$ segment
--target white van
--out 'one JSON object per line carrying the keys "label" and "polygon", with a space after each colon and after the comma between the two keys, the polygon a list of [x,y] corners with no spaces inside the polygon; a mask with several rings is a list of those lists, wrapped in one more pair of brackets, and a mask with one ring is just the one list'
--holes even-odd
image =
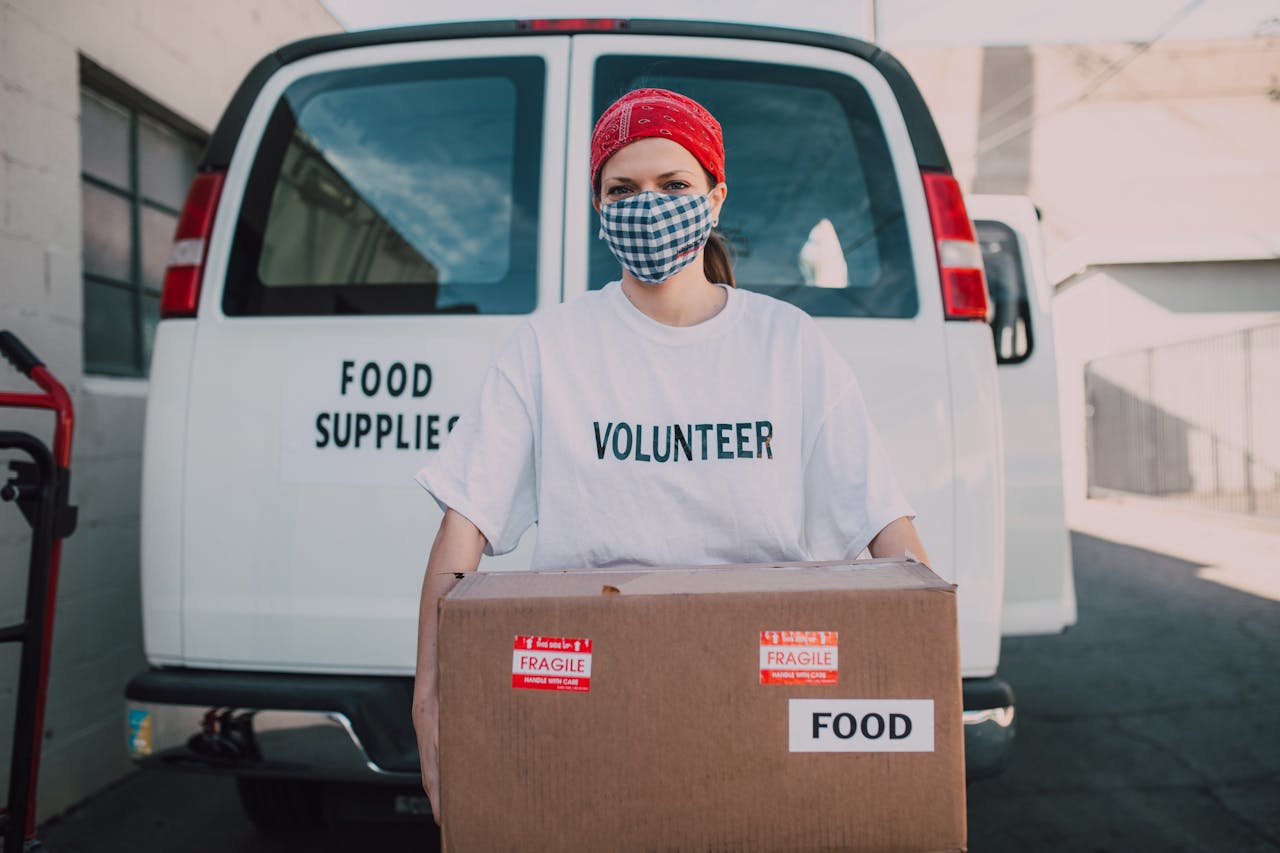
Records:
{"label": "white van", "polygon": [[[386,810],[420,811],[418,758],[409,714],[420,582],[440,514],[410,477],[447,435],[494,353],[524,316],[608,283],[618,270],[597,229],[589,197],[588,146],[594,119],[619,94],[642,84],[676,89],[704,103],[724,125],[731,195],[720,224],[736,248],[738,285],[788,300],[812,314],[855,369],[937,572],[958,585],[967,759],[971,779],[999,769],[1013,736],[1013,694],[998,675],[1002,621],[1022,632],[1058,632],[1074,619],[1061,515],[1031,520],[1006,575],[1006,472],[1001,450],[1002,412],[981,256],[930,112],[902,65],[874,45],[827,34],[741,25],[629,20],[544,20],[455,24],[348,33],[302,41],[269,55],[250,73],[217,127],[183,212],[166,281],[152,367],[144,457],[142,557],[145,645],[150,667],[127,686],[130,749],[139,763],[234,773],[249,815],[265,827],[304,824],[319,815],[321,799],[337,783],[382,783]],[[1028,289],[1032,307],[1023,319],[1033,358],[1053,358],[1042,293]],[[481,564],[490,571],[528,565],[536,527],[514,553]],[[1045,488],[1060,459],[1056,444],[1026,469]],[[1038,248],[1017,242],[1019,257],[1031,260]]]}
{"label": "white van", "polygon": [[1073,570],[1065,518],[1057,372],[1051,310],[1053,290],[1045,265],[1037,208],[1026,196],[969,195],[966,200],[983,256],[992,310],[991,319],[1002,407],[1006,505],[1006,572],[1001,625],[1005,636],[1058,633],[1077,621]]}

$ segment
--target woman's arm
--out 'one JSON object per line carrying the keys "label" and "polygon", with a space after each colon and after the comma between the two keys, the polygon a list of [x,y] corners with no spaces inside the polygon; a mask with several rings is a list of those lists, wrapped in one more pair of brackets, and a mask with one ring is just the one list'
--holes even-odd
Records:
{"label": "woman's arm", "polygon": [[909,552],[914,559],[929,566],[930,561],[911,519],[903,516],[886,525],[872,540],[868,547],[873,557],[883,557],[904,556]]}
{"label": "woman's arm", "polygon": [[474,571],[478,566],[486,541],[483,535],[467,518],[448,508],[442,521],[431,550],[423,583],[420,602],[417,660],[412,709],[412,717],[418,743],[423,788],[428,795],[435,820],[439,823],[439,802],[438,732],[439,728],[437,669],[438,602],[457,582],[456,573]]}

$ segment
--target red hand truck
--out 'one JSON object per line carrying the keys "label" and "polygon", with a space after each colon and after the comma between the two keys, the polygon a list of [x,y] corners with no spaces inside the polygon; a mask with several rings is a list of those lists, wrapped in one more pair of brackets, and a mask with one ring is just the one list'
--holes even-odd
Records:
{"label": "red hand truck", "polygon": [[74,415],[72,402],[64,387],[13,333],[0,330],[0,352],[18,370],[43,390],[41,394],[0,392],[0,407],[49,409],[56,414],[52,453],[38,438],[24,432],[0,430],[0,450],[14,449],[24,452],[31,461],[10,461],[10,478],[0,488],[0,500],[15,503],[32,529],[25,615],[22,623],[0,627],[0,643],[16,642],[22,645],[7,806],[0,814],[0,832],[6,853],[35,850],[41,846],[35,836],[35,803],[62,539],[74,532],[77,511],[68,505],[69,471]]}

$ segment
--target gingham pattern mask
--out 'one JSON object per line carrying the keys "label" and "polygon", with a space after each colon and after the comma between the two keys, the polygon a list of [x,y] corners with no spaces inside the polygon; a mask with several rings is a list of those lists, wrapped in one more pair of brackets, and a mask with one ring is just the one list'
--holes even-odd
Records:
{"label": "gingham pattern mask", "polygon": [[694,260],[699,250],[707,240],[713,227],[711,204],[707,195],[677,194],[664,194],[653,191],[645,191],[601,206],[601,235],[621,265],[640,281],[655,284],[666,281]]}

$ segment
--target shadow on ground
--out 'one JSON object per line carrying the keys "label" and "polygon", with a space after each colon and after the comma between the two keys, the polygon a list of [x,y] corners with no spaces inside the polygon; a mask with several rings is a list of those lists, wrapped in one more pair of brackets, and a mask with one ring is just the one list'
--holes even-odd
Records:
{"label": "shadow on ground", "polygon": [[69,813],[43,826],[39,835],[48,853],[276,853],[349,853],[353,851],[405,851],[409,853],[432,853],[440,849],[439,834],[433,825],[343,823],[311,834],[271,835],[256,829],[241,808],[233,778],[173,772],[137,773]]}
{"label": "shadow on ground", "polygon": [[1072,537],[1080,622],[1064,636],[1006,640],[1000,671],[1016,689],[1019,719],[1018,744],[1006,774],[968,789],[971,851],[1280,850],[1280,731],[1274,712],[1280,704],[1280,603],[1199,579],[1197,564],[1075,533]]}

